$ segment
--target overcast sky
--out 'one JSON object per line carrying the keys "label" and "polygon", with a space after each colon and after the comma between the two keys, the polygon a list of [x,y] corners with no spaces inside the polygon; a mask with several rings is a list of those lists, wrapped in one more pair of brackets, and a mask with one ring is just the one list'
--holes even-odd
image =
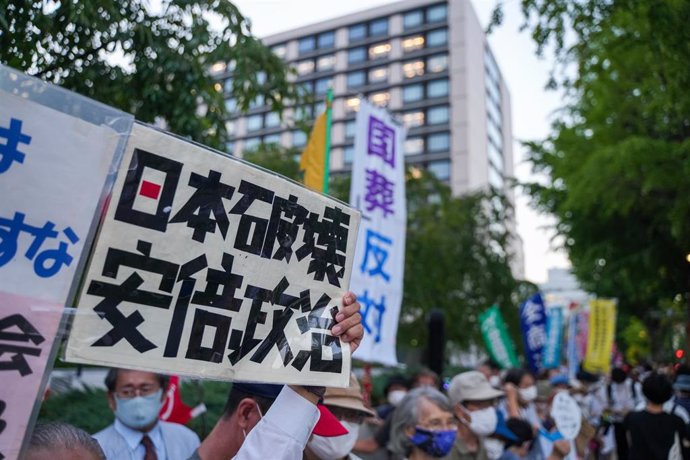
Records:
{"label": "overcast sky", "polygon": [[[505,0],[505,23],[488,37],[490,44],[511,94],[516,174],[519,179],[524,180],[530,177],[530,169],[523,161],[524,155],[519,140],[543,139],[549,132],[550,122],[555,111],[562,102],[560,94],[543,90],[552,64],[548,59],[538,60],[535,55],[535,47],[528,34],[519,32],[521,19],[518,0]],[[393,2],[389,0],[358,0],[336,1],[314,0],[233,0],[242,13],[251,20],[253,33],[261,37],[354,12]],[[555,251],[550,242],[554,232],[547,230],[552,221],[532,210],[524,196],[519,195],[517,201],[518,230],[524,241],[525,261],[525,273],[528,280],[539,283],[546,280],[548,268],[569,266],[566,255],[561,251]],[[482,26],[488,22],[496,0],[471,0]]]}

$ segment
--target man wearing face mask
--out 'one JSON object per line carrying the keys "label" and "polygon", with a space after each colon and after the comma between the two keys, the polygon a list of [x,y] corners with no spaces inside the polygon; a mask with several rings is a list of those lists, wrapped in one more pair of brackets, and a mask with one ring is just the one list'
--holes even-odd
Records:
{"label": "man wearing face mask", "polygon": [[458,434],[453,449],[445,459],[452,460],[484,460],[488,459],[484,444],[485,439],[496,431],[498,420],[495,405],[497,398],[503,397],[503,392],[492,387],[484,374],[478,371],[468,371],[454,377],[449,386],[448,393],[456,416],[461,422],[458,428]]}
{"label": "man wearing face mask", "polygon": [[304,460],[359,460],[356,456],[351,453],[358,438],[360,426],[366,418],[375,417],[375,412],[365,406],[359,383],[355,375],[351,373],[350,384],[348,388],[327,388],[323,401],[327,409],[337,418],[347,431],[345,435],[324,437],[314,433],[308,443],[304,453]]}
{"label": "man wearing face mask", "polygon": [[114,423],[94,435],[109,460],[185,460],[192,454],[199,444],[199,438],[194,432],[183,425],[161,421],[158,418],[168,380],[165,376],[149,372],[121,369],[110,369],[105,380],[109,405],[116,417]]}

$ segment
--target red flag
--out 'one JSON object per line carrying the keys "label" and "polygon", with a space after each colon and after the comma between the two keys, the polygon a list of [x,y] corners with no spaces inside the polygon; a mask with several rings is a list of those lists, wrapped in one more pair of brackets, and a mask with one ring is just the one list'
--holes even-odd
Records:
{"label": "red flag", "polygon": [[179,376],[171,376],[165,399],[159,414],[159,418],[165,421],[182,424],[186,424],[193,417],[191,408],[184,403],[181,398],[179,380]]}

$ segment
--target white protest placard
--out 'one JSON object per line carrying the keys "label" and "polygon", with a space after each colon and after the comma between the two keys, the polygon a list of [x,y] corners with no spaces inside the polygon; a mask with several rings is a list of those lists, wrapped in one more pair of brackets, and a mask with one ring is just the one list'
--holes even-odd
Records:
{"label": "white protest placard", "polygon": [[355,354],[356,359],[388,365],[397,365],[396,345],[398,321],[402,302],[406,228],[406,204],[404,170],[405,166],[403,144],[406,134],[405,128],[393,120],[388,112],[362,99],[356,121],[356,130],[350,199],[350,203],[362,212],[362,223],[360,227],[353,271],[352,288],[362,306],[362,321],[365,331],[364,339]]}
{"label": "white protest placard", "polygon": [[330,333],[334,316],[349,285],[359,212],[281,177],[154,129],[138,125],[134,126],[87,272],[65,354],[68,361],[142,369],[207,378],[332,386],[348,386],[350,367],[349,346]]}
{"label": "white protest placard", "polygon": [[[43,398],[39,394],[65,305],[77,272],[77,268],[114,159],[120,134],[113,130],[58,111],[28,99],[0,90],[0,382],[0,458],[18,458],[34,405]],[[52,92],[59,93],[66,100],[85,109],[96,103],[41,83],[29,82],[33,85],[41,85],[41,94],[44,98]],[[3,88],[11,87],[9,80],[26,83],[26,77],[0,66],[0,77]],[[103,109],[98,107],[114,116],[121,114],[113,109]],[[22,93],[29,94],[29,88],[23,87]]]}
{"label": "white protest placard", "polygon": [[553,399],[551,411],[551,415],[555,422],[557,428],[564,438],[568,440],[574,440],[580,432],[582,415],[581,410],[576,401],[566,392],[558,392]]}

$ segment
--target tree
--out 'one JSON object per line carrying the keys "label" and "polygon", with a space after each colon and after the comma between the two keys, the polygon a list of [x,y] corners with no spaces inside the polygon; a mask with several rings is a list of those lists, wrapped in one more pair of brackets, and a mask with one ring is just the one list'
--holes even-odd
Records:
{"label": "tree", "polygon": [[406,242],[404,298],[399,329],[399,342],[408,345],[424,345],[428,339],[419,325],[432,309],[439,309],[445,313],[447,340],[459,348],[481,343],[478,316],[494,303],[499,305],[509,326],[512,337],[519,338],[517,304],[536,290],[535,286],[518,282],[513,276],[510,268],[509,233],[502,224],[512,210],[501,196],[490,192],[472,194],[459,197],[451,196],[450,189],[427,172],[417,177],[407,176],[408,222]]}
{"label": "tree", "polygon": [[158,119],[164,120],[171,131],[216,148],[224,149],[227,135],[224,123],[227,113],[222,85],[210,73],[215,62],[232,65],[231,94],[240,110],[245,110],[260,95],[273,110],[279,111],[298,97],[297,88],[288,82],[288,70],[284,63],[251,34],[249,24],[233,4],[225,0],[163,0],[159,10],[154,11],[145,0],[53,2],[34,0],[0,0],[0,62],[48,81],[131,113],[140,121],[152,123]]}
{"label": "tree", "polygon": [[549,176],[550,184],[526,184],[536,206],[557,217],[557,232],[562,235],[576,274],[585,287],[598,295],[618,297],[622,315],[643,320],[649,332],[653,353],[660,354],[662,339],[660,327],[666,306],[679,296],[687,298],[686,309],[690,316],[690,267],[687,256],[690,251],[690,204],[686,198],[690,180],[690,97],[686,91],[690,82],[690,27],[690,3],[676,0],[624,0],[613,2],[602,0],[523,0],[522,6],[525,22],[541,52],[553,48],[558,63],[552,85],[561,87],[569,97],[561,119],[554,123],[551,136],[546,140],[528,143],[533,168]]}

